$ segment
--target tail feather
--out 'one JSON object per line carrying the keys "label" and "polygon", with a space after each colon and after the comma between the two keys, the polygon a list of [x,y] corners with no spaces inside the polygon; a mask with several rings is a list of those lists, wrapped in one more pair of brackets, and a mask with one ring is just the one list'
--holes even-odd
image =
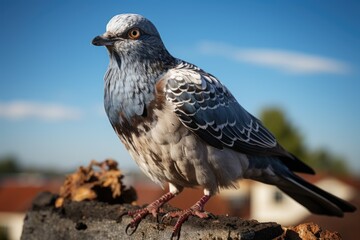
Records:
{"label": "tail feather", "polygon": [[283,182],[275,185],[280,189],[295,200],[304,206],[313,213],[318,214],[325,215],[342,217],[344,212],[354,212],[356,209],[356,207],[345,201],[317,187],[306,181],[300,177],[290,172],[285,175],[283,174],[281,175]]}
{"label": "tail feather", "polygon": [[334,216],[342,217],[345,212],[354,212],[357,208],[349,203],[329,193],[306,181],[297,175],[293,173],[294,169],[291,169],[288,165],[284,164],[284,160],[279,158],[248,155],[249,159],[249,166],[244,175],[244,177],[256,180],[267,184],[274,185],[312,212],[316,214]]}

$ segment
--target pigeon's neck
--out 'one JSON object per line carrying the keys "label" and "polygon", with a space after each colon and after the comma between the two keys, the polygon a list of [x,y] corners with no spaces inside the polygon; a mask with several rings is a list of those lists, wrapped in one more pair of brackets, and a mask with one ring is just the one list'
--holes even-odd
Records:
{"label": "pigeon's neck", "polygon": [[143,115],[146,110],[146,106],[155,99],[155,84],[173,63],[174,59],[170,56],[166,61],[152,61],[144,59],[141,61],[136,61],[128,57],[119,55],[120,54],[114,52],[110,54],[110,63],[104,79],[105,81],[105,94],[104,99],[105,109],[108,115],[109,119],[112,123],[127,121],[131,121],[132,117]]}

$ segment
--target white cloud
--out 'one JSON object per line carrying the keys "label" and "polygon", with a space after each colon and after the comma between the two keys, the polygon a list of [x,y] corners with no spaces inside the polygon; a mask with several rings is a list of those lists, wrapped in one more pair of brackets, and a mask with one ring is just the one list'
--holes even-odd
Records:
{"label": "white cloud", "polygon": [[226,57],[237,61],[251,63],[251,64],[260,65],[273,68],[285,72],[304,74],[324,73],[337,74],[345,74],[350,72],[350,66],[347,64],[338,60],[320,56],[298,52],[285,50],[273,49],[249,48],[240,48],[220,43],[208,42],[204,42],[200,44],[200,50],[206,54],[216,55]]}
{"label": "white cloud", "polygon": [[81,111],[78,110],[72,107],[65,106],[60,104],[50,103],[33,102],[23,101],[14,101],[10,102],[0,102],[0,118],[13,119],[26,119],[30,118],[42,120],[47,121],[59,121],[76,120],[80,119],[82,115]]}

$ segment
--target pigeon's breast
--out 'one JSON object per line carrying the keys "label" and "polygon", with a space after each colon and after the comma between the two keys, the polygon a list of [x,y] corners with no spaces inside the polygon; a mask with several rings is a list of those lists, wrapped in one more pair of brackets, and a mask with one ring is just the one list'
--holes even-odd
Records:
{"label": "pigeon's breast", "polygon": [[105,109],[111,123],[115,123],[119,121],[129,121],[134,117],[145,115],[147,110],[145,106],[155,99],[153,87],[149,86],[144,87],[144,84],[139,83],[136,79],[124,80],[117,76],[105,82],[105,88],[104,101]]}
{"label": "pigeon's breast", "polygon": [[[182,124],[169,106],[164,105],[162,109],[154,109],[153,113],[154,117],[154,121],[150,123],[142,122],[138,124],[139,132],[133,134],[127,138],[128,151],[144,173],[145,173],[154,181],[159,183],[166,182],[171,182],[176,185],[192,187],[191,186],[200,185],[196,178],[196,171],[194,163],[200,161],[206,161],[206,157],[202,156],[203,151],[198,146],[203,144],[198,141],[197,137],[186,128]],[[197,165],[203,165],[202,162]]]}
{"label": "pigeon's breast", "polygon": [[[174,111],[173,107],[166,99],[164,95],[164,81],[158,81],[155,85],[152,100],[144,106],[142,114],[135,114],[129,115],[124,102],[120,103],[114,100],[115,95],[104,95],[107,100],[105,105],[111,123],[118,136],[139,166],[150,178],[156,182],[172,182],[182,186],[190,186],[199,185],[196,176],[194,162],[202,161],[206,161],[206,157],[202,156],[202,151],[198,145],[205,145],[180,122]],[[196,165],[202,165],[201,162]]]}

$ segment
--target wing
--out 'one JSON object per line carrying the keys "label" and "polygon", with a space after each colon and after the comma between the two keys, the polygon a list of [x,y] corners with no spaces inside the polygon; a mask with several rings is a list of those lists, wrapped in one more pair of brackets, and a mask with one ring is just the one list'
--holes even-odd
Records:
{"label": "wing", "polygon": [[228,89],[224,86],[213,76],[188,63],[182,62],[176,69],[172,69],[169,73],[166,86],[166,96],[167,100],[174,104],[176,114],[182,123],[206,142],[215,147],[221,149],[225,147],[231,148],[243,153],[254,154],[269,154],[269,153],[282,155],[283,153],[278,147],[275,137],[262,125],[260,121],[249,113],[237,102]]}
{"label": "wing", "polygon": [[245,110],[236,100],[227,88],[216,78],[193,65],[182,61],[176,68],[172,69],[164,77],[165,83],[165,93],[166,99],[174,105],[174,110],[180,121],[189,129],[203,140],[212,146],[219,149],[228,148],[235,150],[241,153],[266,156],[277,156],[290,170],[313,174],[314,172],[311,168],[281,147],[273,135],[264,127],[260,121]]}

